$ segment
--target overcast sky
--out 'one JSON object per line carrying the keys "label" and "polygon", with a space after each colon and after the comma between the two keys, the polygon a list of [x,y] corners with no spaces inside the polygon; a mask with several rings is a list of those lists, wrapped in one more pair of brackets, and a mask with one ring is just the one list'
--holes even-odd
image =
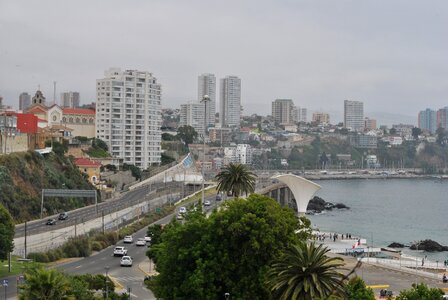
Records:
{"label": "overcast sky", "polygon": [[0,0],[0,93],[8,104],[18,107],[18,96],[23,90],[33,95],[39,84],[48,100],[53,100],[53,81],[57,81],[57,95],[63,91],[80,91],[82,104],[95,101],[95,80],[102,77],[106,69],[113,67],[151,71],[163,86],[163,107],[178,107],[182,103],[197,98],[197,76],[202,73],[214,73],[218,79],[228,75],[238,75],[242,80],[242,103],[245,113],[270,114],[272,100],[279,98],[290,98],[299,106],[307,107],[310,111],[319,110],[342,113],[344,99],[363,100],[366,112],[384,112],[415,116],[418,111],[428,107],[436,109],[448,105],[448,1],[374,0],[370,1],[316,0],[232,1],[195,0],[45,1]]}

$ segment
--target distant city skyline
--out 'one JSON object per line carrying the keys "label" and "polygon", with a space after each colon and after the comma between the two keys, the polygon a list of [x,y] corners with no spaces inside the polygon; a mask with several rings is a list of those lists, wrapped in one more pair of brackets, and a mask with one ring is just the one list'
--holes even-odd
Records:
{"label": "distant city skyline", "polygon": [[[82,96],[82,105],[95,100],[95,79],[101,77],[103,70],[113,66],[129,69],[152,70],[163,84],[162,106],[167,107],[179,107],[181,103],[197,98],[197,77],[204,72],[213,73],[218,79],[230,74],[236,74],[244,82],[241,98],[245,116],[255,112],[264,115],[269,114],[272,101],[278,98],[292,99],[297,106],[306,107],[310,111],[342,111],[341,102],[345,99],[357,99],[365,103],[367,112],[392,112],[417,118],[418,112],[425,107],[441,108],[448,105],[448,62],[446,58],[448,27],[448,2],[432,0],[424,1],[392,1],[377,0],[355,1],[275,1],[256,0],[221,2],[196,1],[144,1],[135,6],[118,0],[79,1],[65,2],[46,0],[36,2],[21,0],[3,0],[0,5],[2,45],[0,51],[0,93],[4,98],[5,104],[17,107],[20,93],[27,92],[32,96],[39,85],[50,101],[53,97],[53,81],[57,81],[57,91],[78,91]],[[126,26],[116,20],[128,15]],[[126,36],[125,42],[117,43],[116,36]],[[142,38],[150,32],[149,38]]]}

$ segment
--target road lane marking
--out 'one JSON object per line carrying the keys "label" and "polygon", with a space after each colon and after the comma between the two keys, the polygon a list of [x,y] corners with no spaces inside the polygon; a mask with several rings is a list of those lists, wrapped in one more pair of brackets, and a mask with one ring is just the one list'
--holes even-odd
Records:
{"label": "road lane marking", "polygon": [[383,288],[381,289],[387,288],[391,287],[389,286],[391,285],[367,285],[368,288],[374,289]]}

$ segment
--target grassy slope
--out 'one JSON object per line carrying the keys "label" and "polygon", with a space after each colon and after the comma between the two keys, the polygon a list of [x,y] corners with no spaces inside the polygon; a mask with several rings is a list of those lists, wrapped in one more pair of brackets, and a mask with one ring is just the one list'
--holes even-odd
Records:
{"label": "grassy slope", "polygon": [[[68,157],[60,157],[53,153],[44,156],[31,152],[23,152],[0,156],[0,201],[10,212],[16,222],[20,222],[38,217],[40,213],[41,191],[43,188],[52,189],[58,188],[79,189],[93,189],[84,176],[71,161]],[[94,199],[64,198],[45,198],[45,207],[50,214],[59,211],[72,209],[83,206],[94,202]]]}

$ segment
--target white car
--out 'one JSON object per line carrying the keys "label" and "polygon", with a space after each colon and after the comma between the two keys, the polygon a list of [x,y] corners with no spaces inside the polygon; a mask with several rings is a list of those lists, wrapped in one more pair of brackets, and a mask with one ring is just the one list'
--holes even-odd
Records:
{"label": "white car", "polygon": [[204,202],[204,206],[210,206],[211,204],[212,203],[208,200],[205,200]]}
{"label": "white car", "polygon": [[139,238],[136,243],[136,246],[145,246],[146,244],[146,243],[145,239],[141,238]]}
{"label": "white car", "polygon": [[187,211],[186,207],[180,207],[179,209],[179,213],[182,214],[183,214],[187,213]]}
{"label": "white car", "polygon": [[151,240],[152,240],[150,236],[145,236],[144,239],[146,242],[151,242]]}
{"label": "white car", "polygon": [[178,213],[176,217],[177,220],[183,220],[183,215],[180,213]]}
{"label": "white car", "polygon": [[133,237],[131,236],[125,236],[123,240],[124,243],[133,243]]}
{"label": "white car", "polygon": [[114,256],[123,256],[127,255],[127,249],[125,247],[121,246],[118,246],[114,248]]}
{"label": "white car", "polygon": [[120,265],[123,266],[132,266],[132,258],[129,256],[124,256],[121,258]]}

